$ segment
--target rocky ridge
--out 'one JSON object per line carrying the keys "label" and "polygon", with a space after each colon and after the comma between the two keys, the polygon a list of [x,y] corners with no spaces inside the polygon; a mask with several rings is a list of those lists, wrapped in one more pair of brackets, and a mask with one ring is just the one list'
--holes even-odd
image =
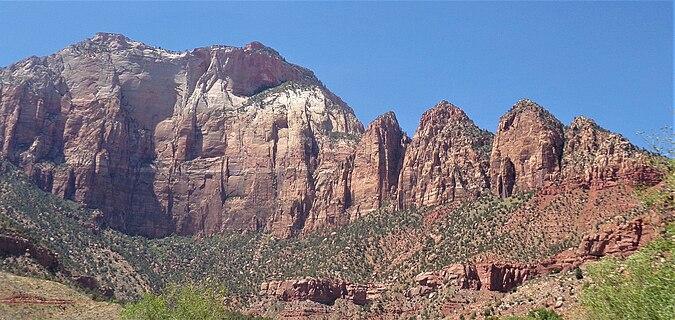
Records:
{"label": "rocky ridge", "polygon": [[365,131],[349,106],[324,86],[309,69],[288,63],[274,50],[255,41],[243,47],[213,46],[180,53],[152,47],[119,35],[102,33],[46,57],[32,57],[0,70],[0,145],[4,157],[22,168],[41,189],[101,210],[98,223],[132,234],[159,237],[171,234],[190,235],[213,235],[228,231],[249,232],[263,230],[284,239],[310,231],[344,225],[380,208],[410,209],[443,204],[458,204],[491,192],[504,197],[531,190],[553,193],[577,188],[594,190],[618,185],[655,184],[662,176],[648,164],[648,155],[619,135],[609,133],[586,118],[577,118],[567,128],[544,108],[529,100],[520,100],[500,119],[496,135],[478,128],[461,109],[444,100],[423,114],[412,141],[403,133],[393,112],[378,117]]}
{"label": "rocky ridge", "polygon": [[631,220],[619,226],[608,227],[595,233],[586,235],[576,250],[566,251],[534,264],[513,263],[493,261],[464,264],[454,264],[437,271],[424,272],[417,275],[414,280],[418,285],[409,291],[411,296],[425,295],[438,290],[441,286],[450,285],[462,289],[484,290],[506,292],[535,276],[544,275],[554,272],[569,271],[591,261],[596,261],[606,255],[625,257],[633,253],[648,243],[656,237],[659,229],[665,224],[664,218],[657,216],[642,216]]}

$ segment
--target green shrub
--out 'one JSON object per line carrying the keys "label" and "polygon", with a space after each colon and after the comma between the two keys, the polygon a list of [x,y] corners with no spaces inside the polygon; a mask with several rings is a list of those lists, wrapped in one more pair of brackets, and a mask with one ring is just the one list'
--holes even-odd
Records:
{"label": "green shrub", "polygon": [[257,318],[244,315],[240,313],[227,310],[224,305],[222,292],[201,286],[170,286],[166,293],[160,295],[146,294],[137,302],[125,306],[121,313],[121,318],[131,320],[178,320],[182,319],[201,320],[253,319]]}
{"label": "green shrub", "polygon": [[665,237],[657,239],[625,260],[621,260],[605,256],[599,263],[589,266],[587,274],[594,282],[582,291],[582,303],[585,307],[588,318],[592,320],[613,319],[611,320],[630,319],[638,320],[643,319],[675,319],[675,223],[671,223],[667,226]]}
{"label": "green shrub", "polygon": [[130,319],[158,320],[169,319],[170,315],[169,308],[164,298],[149,293],[144,295],[138,302],[132,304],[128,304],[121,310],[121,319]]}
{"label": "green shrub", "polygon": [[535,310],[529,311],[527,317],[508,317],[504,320],[562,320],[564,319],[553,310],[541,308]]}
{"label": "green shrub", "polygon": [[575,277],[578,281],[579,280],[583,279],[583,274],[582,270],[578,267],[574,269]]}

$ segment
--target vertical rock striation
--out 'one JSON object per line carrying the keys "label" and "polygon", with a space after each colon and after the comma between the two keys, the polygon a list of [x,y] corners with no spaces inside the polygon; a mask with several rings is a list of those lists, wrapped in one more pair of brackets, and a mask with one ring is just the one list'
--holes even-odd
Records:
{"label": "vertical rock striation", "polygon": [[289,236],[300,231],[313,203],[315,179],[322,171],[333,166],[353,151],[353,144],[345,138],[332,139],[337,134],[358,138],[364,129],[347,105],[324,87],[311,71],[287,62],[275,51],[259,43],[252,43],[242,48],[216,46],[178,53],[151,47],[119,35],[103,33],[46,57],[32,57],[0,70],[0,146],[4,156],[22,167],[43,190],[102,209],[103,223],[133,234],[161,236],[174,232],[179,234],[216,233],[226,230],[254,230],[265,227],[278,236]]}
{"label": "vertical rock striation", "polygon": [[393,112],[387,112],[376,119],[369,125],[356,146],[354,153],[341,162],[327,178],[318,185],[317,191],[319,195],[314,205],[315,210],[311,220],[315,227],[346,224],[361,216],[383,207],[392,207],[396,199],[399,175],[405,151],[410,139],[403,133]]}
{"label": "vertical rock striation", "polygon": [[308,69],[286,62],[276,51],[255,41],[243,47],[215,46],[180,53],[152,47],[115,34],[102,33],[46,57],[31,57],[0,70],[0,150],[3,156],[22,168],[41,189],[103,211],[99,222],[128,233],[156,237],[171,234],[217,234],[229,230],[245,232],[263,229],[279,237],[290,237],[309,230],[343,225],[379,208],[415,208],[470,200],[490,191],[503,197],[540,188],[604,188],[620,184],[657,183],[662,175],[647,163],[648,154],[583,117],[575,119],[567,129],[545,109],[530,100],[520,100],[500,120],[496,135],[478,128],[462,110],[445,101],[424,113],[412,142],[402,131],[393,112],[378,117],[365,131],[349,106],[326,88]]}
{"label": "vertical rock striation", "polygon": [[547,181],[552,181],[560,172],[564,141],[564,132],[563,125],[545,109],[530,100],[523,99],[517,102],[510,111],[500,118],[490,157],[490,182],[493,192],[502,197],[507,197],[515,193],[536,189],[544,186]]}
{"label": "vertical rock striation", "polygon": [[466,200],[475,198],[489,189],[489,152],[492,142],[492,134],[477,127],[462,110],[446,101],[442,101],[437,105],[423,114],[418,128],[411,143],[406,152],[399,180],[398,195],[398,208],[408,208],[442,204],[448,202]]}

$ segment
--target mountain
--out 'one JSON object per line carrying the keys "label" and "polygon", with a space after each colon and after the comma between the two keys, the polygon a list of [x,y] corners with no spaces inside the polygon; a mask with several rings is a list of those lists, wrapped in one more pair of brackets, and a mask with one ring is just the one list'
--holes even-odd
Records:
{"label": "mountain", "polygon": [[[381,115],[364,129],[351,108],[305,68],[286,62],[278,52],[255,41],[243,47],[213,46],[180,53],[152,47],[115,34],[101,33],[49,56],[27,58],[0,71],[0,270],[57,280],[85,291],[122,299],[136,299],[145,291],[161,292],[168,285],[217,281],[233,296],[228,305],[262,315],[297,317],[330,315],[335,318],[421,316],[426,309],[450,317],[466,316],[528,281],[554,271],[567,272],[605,255],[628,255],[654,236],[662,222],[672,220],[672,205],[655,210],[651,196],[672,193],[671,171],[653,160],[659,158],[582,116],[566,126],[536,102],[520,99],[499,120],[495,134],[478,127],[461,108],[443,100],[424,113],[412,139],[403,132],[393,111]],[[553,286],[545,278],[532,286]]]}
{"label": "mountain", "polygon": [[100,33],[89,39],[42,58],[32,57],[0,70],[0,144],[4,156],[22,167],[41,189],[103,211],[102,223],[129,233],[156,237],[171,234],[213,234],[228,230],[253,231],[264,228],[274,234],[285,237],[301,231],[313,204],[319,178],[352,150],[354,142],[363,132],[362,125],[345,103],[323,86],[310,70],[286,62],[275,50],[255,42],[242,48],[215,46],[178,53],[148,46],[120,35]]}
{"label": "mountain", "polygon": [[[637,173],[644,164],[644,157],[624,139],[614,135],[609,141],[620,148],[596,142],[608,133],[577,120],[566,133],[562,124],[543,108],[528,100],[521,100],[500,120],[496,135],[477,128],[462,110],[444,101],[424,114],[412,141],[403,134],[393,113],[381,116],[365,130],[349,106],[326,88],[308,69],[288,63],[274,50],[255,41],[243,47],[213,46],[180,53],[152,47],[116,34],[101,33],[46,57],[32,57],[0,70],[0,145],[4,157],[22,168],[40,189],[103,211],[98,223],[132,234],[149,236],[222,234],[227,231],[249,232],[262,230],[284,239],[307,231],[344,225],[369,212],[387,206],[403,209],[470,200],[491,191],[506,198],[514,193],[538,189],[562,177],[598,186],[615,179],[658,179],[658,175]],[[599,172],[588,172],[609,153],[611,163]],[[577,159],[581,147],[584,155],[598,158]]]}

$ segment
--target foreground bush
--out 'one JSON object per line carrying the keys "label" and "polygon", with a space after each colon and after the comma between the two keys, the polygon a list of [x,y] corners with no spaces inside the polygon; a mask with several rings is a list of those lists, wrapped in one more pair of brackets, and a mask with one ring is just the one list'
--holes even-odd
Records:
{"label": "foreground bush", "polygon": [[187,286],[172,286],[163,295],[146,294],[137,302],[126,305],[121,312],[121,318],[131,320],[182,320],[186,319],[197,320],[262,319],[256,317],[248,316],[235,312],[226,309],[223,303],[223,295],[215,290],[203,287]]}
{"label": "foreground bush", "polygon": [[588,272],[593,283],[583,291],[582,302],[586,309],[588,318],[592,320],[616,320],[625,319],[638,320],[642,319],[669,320],[675,319],[675,223],[671,223],[667,226],[665,236],[654,241],[625,260],[620,260],[608,257],[602,259],[602,261],[589,267]]}
{"label": "foreground bush", "polygon": [[564,319],[553,310],[543,309],[538,309],[531,311],[529,311],[527,317],[508,317],[504,320],[562,320]]}

